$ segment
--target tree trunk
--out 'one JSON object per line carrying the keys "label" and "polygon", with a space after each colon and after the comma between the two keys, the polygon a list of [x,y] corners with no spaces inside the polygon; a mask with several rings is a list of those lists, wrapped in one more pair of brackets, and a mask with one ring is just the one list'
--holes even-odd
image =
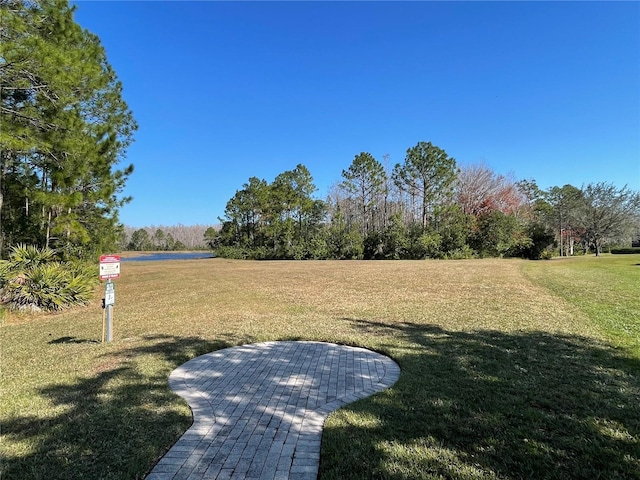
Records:
{"label": "tree trunk", "polygon": [[3,179],[5,174],[6,168],[6,161],[4,156],[2,156],[2,163],[0,166],[0,258],[1,258],[4,246],[4,234],[2,226],[2,217],[3,199],[4,201],[3,192]]}
{"label": "tree trunk", "polygon": [[422,189],[421,193],[422,199],[422,228],[423,232],[426,232],[428,222],[429,198],[429,191],[428,186],[426,180],[423,179],[422,184]]}
{"label": "tree trunk", "polygon": [[574,254],[574,240],[573,236],[570,236],[569,241],[569,256],[573,256]]}
{"label": "tree trunk", "polygon": [[[66,235],[67,244],[71,243],[70,242],[70,223],[68,220],[67,224]],[[69,206],[68,211],[69,218],[71,216],[72,210]]]}
{"label": "tree trunk", "polygon": [[49,247],[50,238],[50,234],[51,218],[52,217],[51,213],[51,209],[49,209],[47,217],[46,234],[45,247]]}
{"label": "tree trunk", "polygon": [[427,226],[427,205],[426,198],[427,197],[423,196],[422,207],[422,228],[423,232],[426,232]]}
{"label": "tree trunk", "polygon": [[5,246],[5,236],[4,229],[2,221],[2,214],[4,203],[4,179],[8,172],[9,166],[11,159],[10,160],[11,153],[7,151],[3,152],[0,152],[0,220],[0,258],[2,258],[2,254],[4,250]]}
{"label": "tree trunk", "polygon": [[560,244],[560,257],[563,257],[566,252],[564,251],[563,250],[563,231],[562,212],[560,212],[559,220],[559,224]]}

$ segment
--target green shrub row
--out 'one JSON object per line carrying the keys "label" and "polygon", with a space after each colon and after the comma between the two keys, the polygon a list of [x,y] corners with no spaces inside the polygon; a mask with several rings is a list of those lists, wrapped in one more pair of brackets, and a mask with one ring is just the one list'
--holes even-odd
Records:
{"label": "green shrub row", "polygon": [[612,248],[611,251],[612,254],[640,254],[640,247],[629,247],[625,248]]}

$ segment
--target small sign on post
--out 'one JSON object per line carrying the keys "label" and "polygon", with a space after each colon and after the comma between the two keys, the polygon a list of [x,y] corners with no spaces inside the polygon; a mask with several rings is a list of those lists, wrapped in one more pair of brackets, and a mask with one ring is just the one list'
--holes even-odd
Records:
{"label": "small sign on post", "polygon": [[103,316],[103,343],[105,340],[105,333],[107,342],[112,342],[113,318],[113,307],[115,303],[115,285],[112,280],[120,277],[120,256],[116,255],[104,255],[100,257],[99,270],[99,279],[108,281],[105,285],[105,295],[103,305],[105,312]]}
{"label": "small sign on post", "polygon": [[100,257],[100,262],[99,266],[100,270],[100,279],[103,280],[115,279],[120,277],[120,256],[116,255],[104,255]]}
{"label": "small sign on post", "polygon": [[114,283],[110,281],[108,281],[105,285],[105,307],[107,306],[114,305],[115,303],[115,294]]}

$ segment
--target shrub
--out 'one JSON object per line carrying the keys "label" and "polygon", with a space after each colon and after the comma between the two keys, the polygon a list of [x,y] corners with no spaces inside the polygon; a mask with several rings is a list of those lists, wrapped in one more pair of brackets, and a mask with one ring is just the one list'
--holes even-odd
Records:
{"label": "shrub", "polygon": [[442,258],[441,245],[441,236],[437,233],[433,232],[429,232],[423,234],[416,238],[411,247],[413,256],[418,259],[435,258]]}
{"label": "shrub", "polygon": [[464,246],[448,252],[444,257],[445,259],[458,260],[465,259],[469,259],[474,257],[474,253],[472,249],[468,245],[464,245]]}
{"label": "shrub", "polygon": [[626,248],[612,248],[611,251],[612,254],[640,254],[640,247],[630,247]]}
{"label": "shrub", "polygon": [[94,268],[87,264],[76,262],[61,262],[56,259],[55,251],[48,248],[40,249],[34,246],[19,245],[12,248],[8,261],[0,261],[0,302],[15,310],[43,311],[61,310],[79,305],[86,305],[91,300],[97,280]]}
{"label": "shrub", "polygon": [[53,249],[46,247],[41,249],[32,245],[19,244],[12,247],[9,255],[9,259],[7,263],[14,270],[21,270],[29,268],[56,260],[56,254]]}
{"label": "shrub", "polygon": [[363,243],[363,257],[368,260],[375,259],[381,259],[385,257],[385,243],[382,234],[377,232],[371,232],[364,238]]}
{"label": "shrub", "polygon": [[551,254],[549,250],[554,241],[554,236],[553,232],[545,226],[539,223],[532,223],[527,226],[525,231],[528,241],[523,241],[513,249],[513,256],[518,256],[532,260],[545,259],[549,259]]}
{"label": "shrub", "polygon": [[553,258],[553,252],[552,250],[547,248],[548,249],[544,249],[541,253],[539,259],[545,260],[549,260]]}

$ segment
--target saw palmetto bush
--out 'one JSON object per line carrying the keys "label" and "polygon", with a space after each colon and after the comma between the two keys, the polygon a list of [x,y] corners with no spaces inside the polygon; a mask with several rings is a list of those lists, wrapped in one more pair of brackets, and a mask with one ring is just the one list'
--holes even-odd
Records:
{"label": "saw palmetto bush", "polygon": [[57,259],[56,252],[48,247],[40,248],[29,245],[17,245],[12,248],[8,260],[0,262],[0,302],[15,310],[40,311],[50,311],[61,310],[79,305],[85,305],[91,300],[96,282],[94,271],[86,264],[70,262],[62,262]]}

